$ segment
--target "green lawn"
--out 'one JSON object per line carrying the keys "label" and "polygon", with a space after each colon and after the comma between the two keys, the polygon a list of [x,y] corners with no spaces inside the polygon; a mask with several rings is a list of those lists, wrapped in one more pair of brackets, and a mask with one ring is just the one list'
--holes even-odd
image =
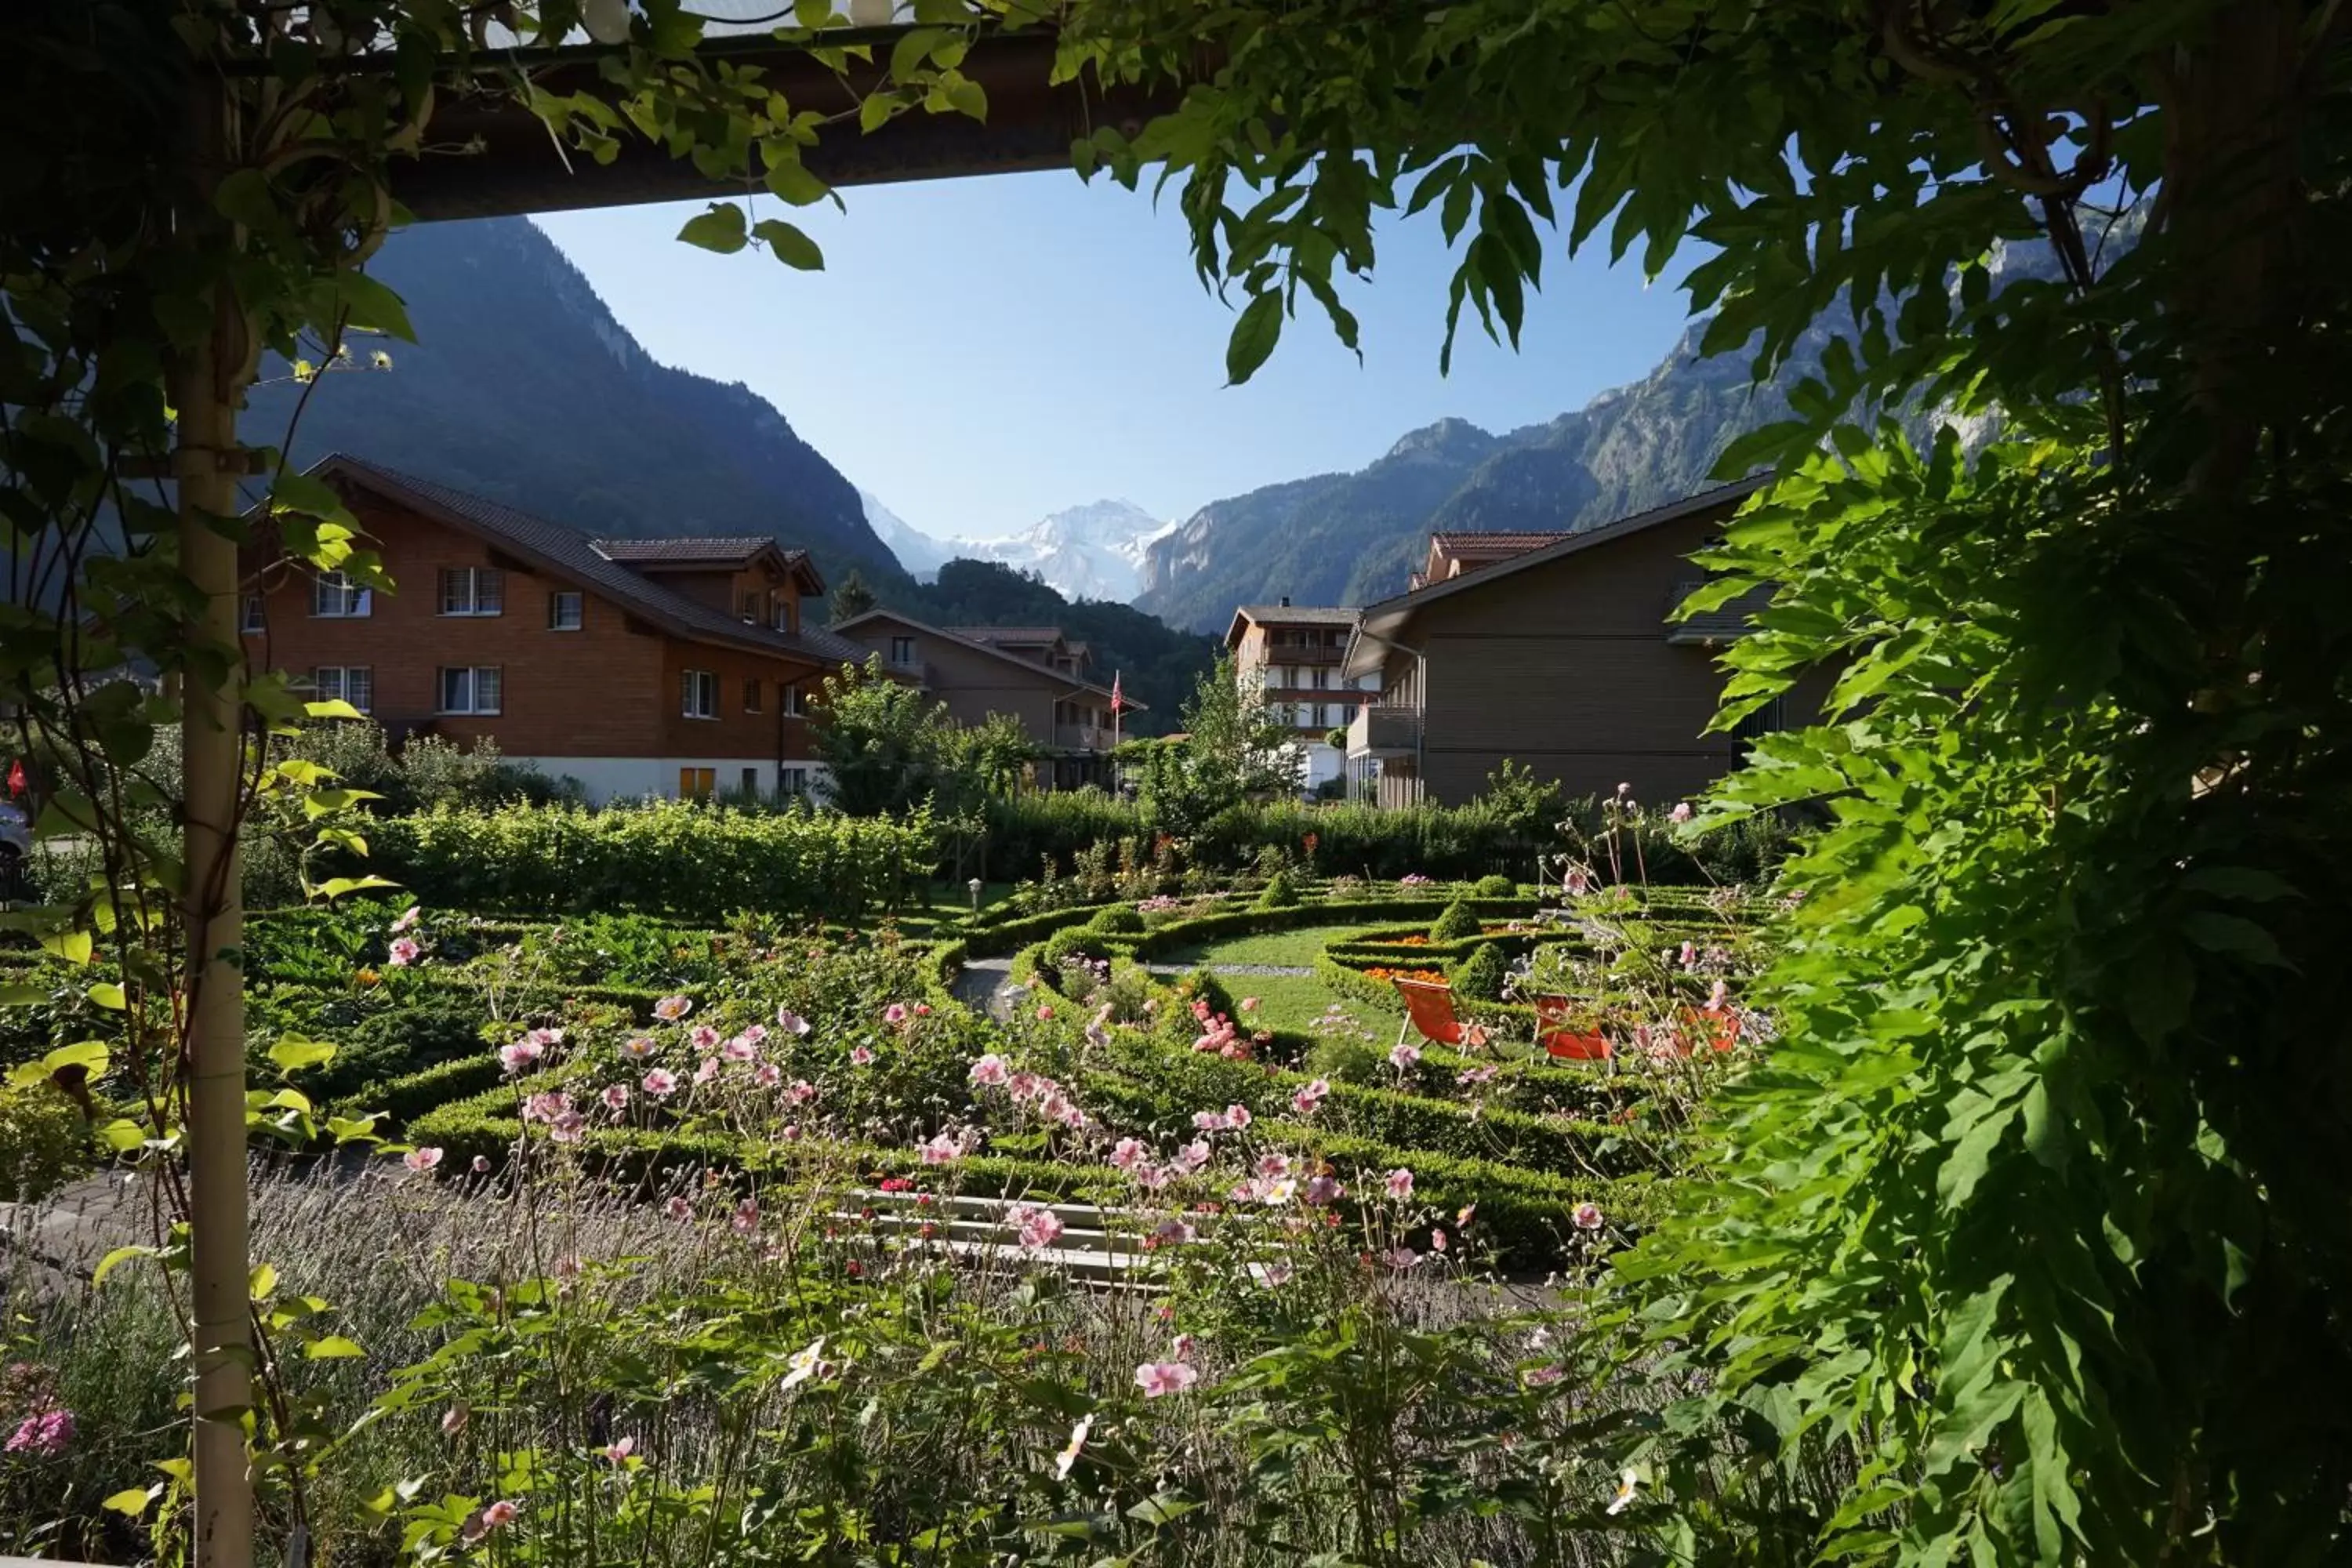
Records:
{"label": "green lawn", "polygon": [[1310,968],[1328,943],[1370,931],[1401,929],[1395,921],[1371,925],[1359,923],[1316,926],[1212,942],[1171,952],[1165,961],[1188,964],[1198,963],[1261,964]]}
{"label": "green lawn", "polygon": [[1254,995],[1261,1002],[1255,1017],[1257,1026],[1293,1031],[1307,1031],[1335,1004],[1362,1022],[1385,1031],[1402,1014],[1339,996],[1312,976],[1222,976],[1220,980],[1236,1000]]}

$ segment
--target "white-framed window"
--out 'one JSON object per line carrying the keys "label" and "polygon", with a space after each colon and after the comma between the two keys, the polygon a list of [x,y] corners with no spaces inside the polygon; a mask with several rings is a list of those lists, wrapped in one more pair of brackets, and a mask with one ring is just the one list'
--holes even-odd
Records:
{"label": "white-framed window", "polygon": [[890,639],[890,663],[898,668],[912,668],[918,663],[917,647],[917,639],[911,637],[895,637]]}
{"label": "white-framed window", "polygon": [[793,599],[780,595],[775,600],[773,625],[775,629],[785,634],[794,634],[797,630],[797,606]]}
{"label": "white-framed window", "polygon": [[241,634],[259,634],[266,630],[266,611],[264,596],[259,594],[241,595],[239,627]]}
{"label": "white-framed window", "polygon": [[807,771],[805,767],[796,766],[782,766],[779,773],[779,792],[782,795],[796,797],[803,796],[807,792]]}
{"label": "white-framed window", "polygon": [[438,711],[444,714],[497,715],[502,710],[502,670],[500,667],[445,667],[438,670]]}
{"label": "white-framed window", "polygon": [[682,715],[687,718],[714,720],[718,717],[719,699],[719,680],[715,672],[688,669],[682,671],[681,691]]}
{"label": "white-framed window", "polygon": [[796,684],[785,684],[781,689],[782,713],[786,717],[796,718],[803,716],[803,695],[801,688]]}
{"label": "white-framed window", "polygon": [[372,594],[369,589],[354,584],[347,574],[340,571],[321,571],[315,575],[313,585],[312,616],[322,618],[359,618],[370,616],[372,608]]}
{"label": "white-framed window", "polygon": [[313,700],[343,700],[363,714],[372,711],[373,683],[372,667],[362,666],[315,667],[310,673]]}
{"label": "white-framed window", "polygon": [[491,567],[443,568],[439,574],[439,614],[446,616],[491,616],[503,613],[503,571]]}
{"label": "white-framed window", "polygon": [[549,629],[559,631],[576,631],[583,628],[584,616],[584,596],[580,591],[553,591],[549,594]]}

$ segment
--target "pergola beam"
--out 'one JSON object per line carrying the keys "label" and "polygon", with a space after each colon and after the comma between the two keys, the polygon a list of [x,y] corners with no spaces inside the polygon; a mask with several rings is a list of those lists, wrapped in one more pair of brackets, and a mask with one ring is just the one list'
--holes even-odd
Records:
{"label": "pergola beam", "polygon": [[[808,168],[833,185],[843,186],[1070,167],[1072,144],[1108,124],[1129,134],[1174,105],[1181,90],[1174,86],[1101,88],[1091,77],[1052,83],[1056,42],[1050,33],[1030,30],[976,38],[961,69],[985,89],[989,110],[984,122],[959,113],[904,112],[869,133],[856,128],[856,107],[864,94],[886,83],[887,47],[876,47],[874,65],[853,61],[846,79],[798,47],[762,37],[721,38],[704,46],[705,54],[739,67],[752,66],[795,107],[844,117],[803,154]],[[423,143],[433,152],[394,163],[392,194],[422,222],[735,196],[761,188],[756,166],[730,179],[712,179],[689,161],[628,133],[613,163],[600,165],[578,152],[560,153],[545,124],[507,91],[487,84],[479,94],[449,96],[429,122]],[[533,72],[538,84],[553,94],[607,92],[593,58],[569,56]]]}

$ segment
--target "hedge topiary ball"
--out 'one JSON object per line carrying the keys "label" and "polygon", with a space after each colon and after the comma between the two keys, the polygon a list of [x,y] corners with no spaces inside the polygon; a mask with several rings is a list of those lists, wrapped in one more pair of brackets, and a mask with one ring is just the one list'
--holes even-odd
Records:
{"label": "hedge topiary ball", "polygon": [[1480,934],[1482,928],[1479,919],[1463,900],[1458,900],[1448,907],[1430,929],[1429,935],[1432,942],[1441,943],[1456,942]]}

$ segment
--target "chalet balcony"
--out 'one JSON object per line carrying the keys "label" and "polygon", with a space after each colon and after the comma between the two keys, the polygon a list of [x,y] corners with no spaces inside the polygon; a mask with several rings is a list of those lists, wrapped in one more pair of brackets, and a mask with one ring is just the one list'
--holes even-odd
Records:
{"label": "chalet balcony", "polygon": [[1055,724],[1053,745],[1057,751],[1075,751],[1109,752],[1114,746],[1114,730],[1108,725],[1065,722]]}
{"label": "chalet balcony", "polygon": [[1367,704],[1359,710],[1348,729],[1348,753],[1349,757],[1409,757],[1417,754],[1423,732],[1423,714],[1420,708],[1389,704]]}

